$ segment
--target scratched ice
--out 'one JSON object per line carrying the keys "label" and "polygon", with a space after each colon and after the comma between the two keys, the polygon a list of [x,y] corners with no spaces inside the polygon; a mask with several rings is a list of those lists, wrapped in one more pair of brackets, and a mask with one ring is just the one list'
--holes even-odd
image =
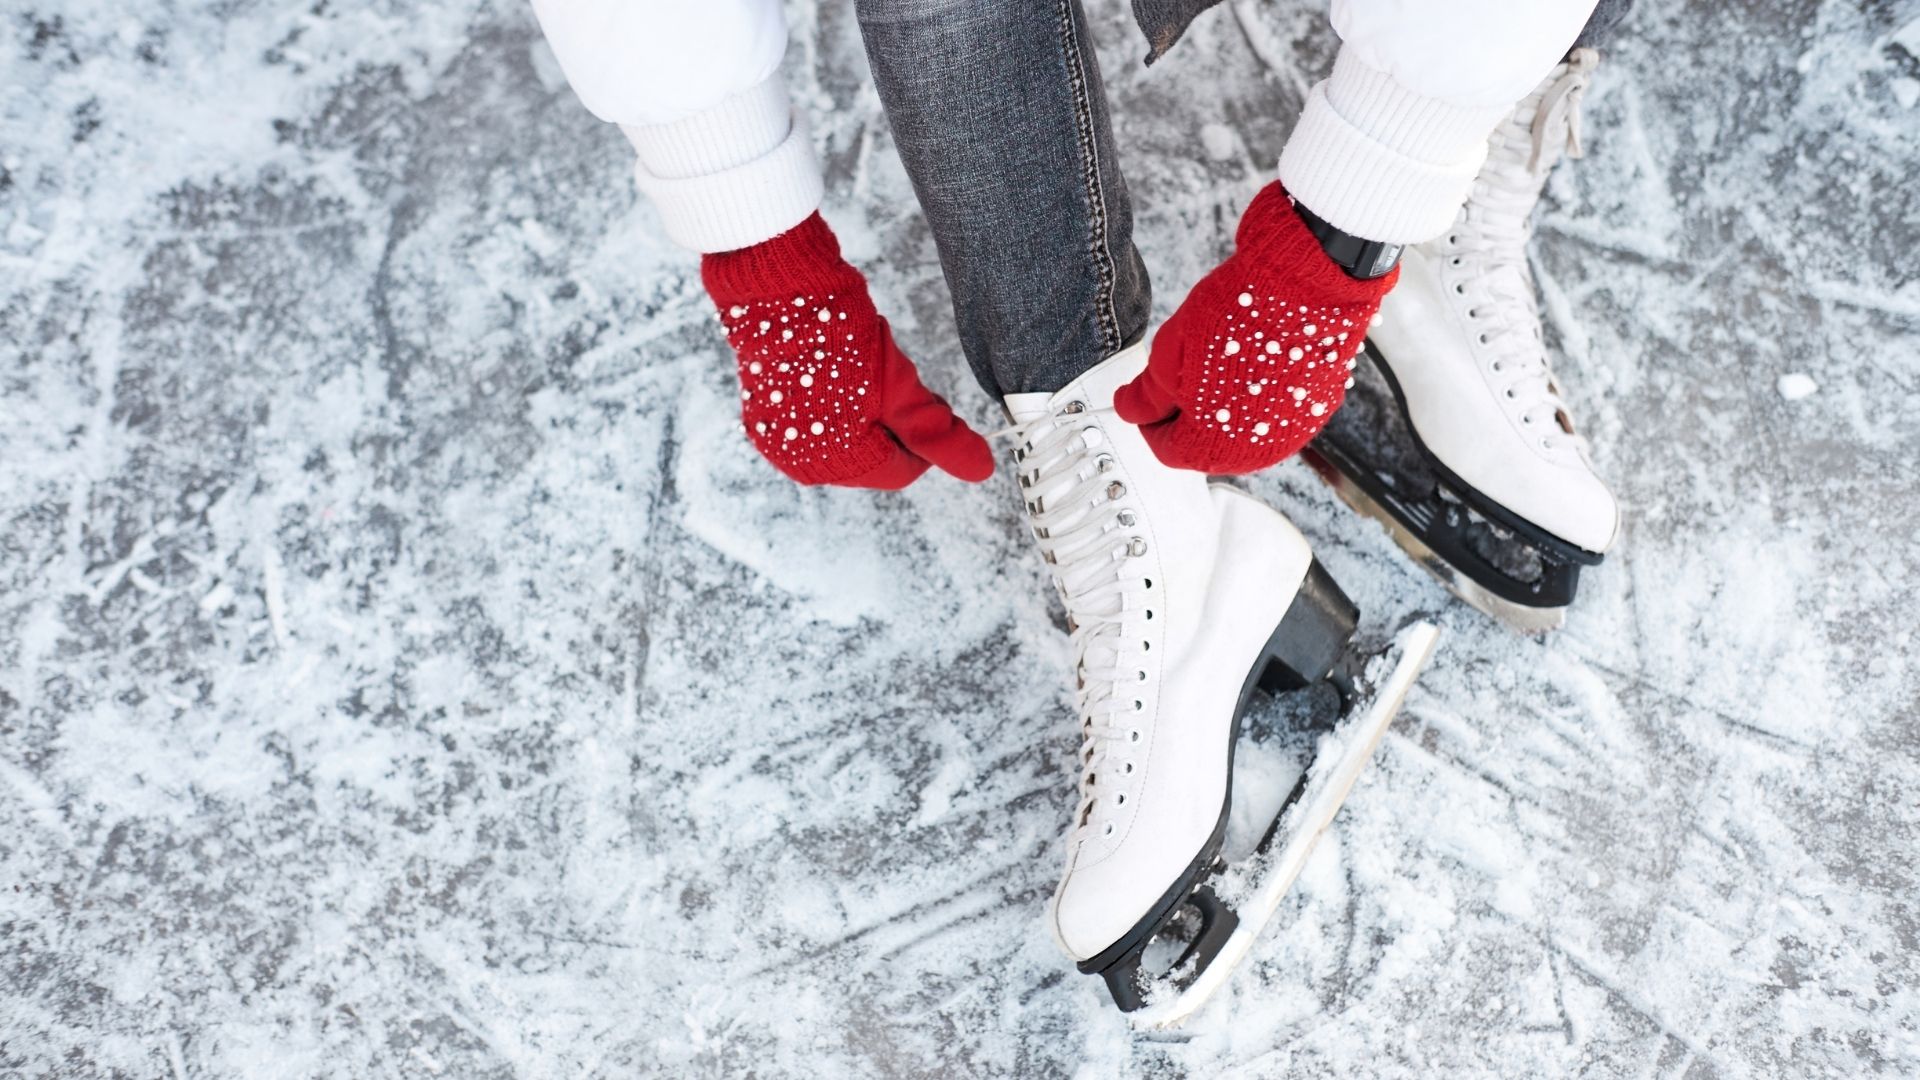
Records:
{"label": "scratched ice", "polygon": [[[1249,482],[1294,517],[1379,631],[1414,610],[1438,614],[1448,639],[1273,931],[1187,1043],[1137,1042],[1042,926],[1074,784],[1065,638],[1006,475],[971,489],[937,475],[898,495],[795,489],[756,457],[739,430],[737,375],[694,270],[631,190],[627,145],[573,101],[522,4],[0,3],[0,855],[0,1074],[38,1076],[866,1077],[1919,1075],[1920,681],[1911,664],[1920,373],[1920,10],[1911,3],[1642,4],[1586,100],[1586,156],[1555,175],[1533,249],[1560,374],[1627,512],[1619,555],[1584,580],[1569,628],[1544,642],[1517,639],[1456,605],[1294,463]],[[1212,11],[1152,70],[1122,3],[1091,5],[1161,315],[1221,253],[1331,48],[1320,4],[1292,0]],[[931,383],[983,427],[1001,420],[964,373],[935,255],[877,107],[848,5],[797,4],[789,69],[830,172],[827,212]]]}

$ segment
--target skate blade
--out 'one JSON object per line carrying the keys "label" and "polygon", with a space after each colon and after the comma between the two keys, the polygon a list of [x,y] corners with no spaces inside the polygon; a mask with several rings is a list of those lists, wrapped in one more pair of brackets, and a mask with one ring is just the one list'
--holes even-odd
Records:
{"label": "skate blade", "polygon": [[1329,462],[1324,467],[1315,469],[1349,507],[1381,524],[1395,544],[1452,593],[1478,611],[1524,633],[1539,634],[1559,629],[1565,624],[1566,606],[1530,606],[1517,603],[1496,595],[1438,555],[1418,536],[1353,480]]}
{"label": "skate blade", "polygon": [[1340,723],[1326,739],[1337,740],[1337,749],[1313,760],[1302,796],[1283,814],[1266,852],[1249,860],[1249,870],[1258,875],[1259,884],[1234,911],[1240,921],[1214,959],[1174,998],[1150,1004],[1128,1016],[1134,1029],[1146,1032],[1176,1029],[1197,1013],[1230,978],[1274,915],[1297,879],[1321,835],[1325,832],[1375,751],[1418,676],[1431,659],[1440,635],[1437,626],[1421,621],[1402,630],[1389,651],[1399,651],[1389,673],[1371,687],[1364,707]]}

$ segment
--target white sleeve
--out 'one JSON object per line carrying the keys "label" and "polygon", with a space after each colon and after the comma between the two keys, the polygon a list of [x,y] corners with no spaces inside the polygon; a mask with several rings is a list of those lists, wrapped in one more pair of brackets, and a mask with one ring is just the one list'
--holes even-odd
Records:
{"label": "white sleeve", "polygon": [[1382,242],[1415,243],[1432,238],[1451,224],[1485,158],[1487,138],[1516,102],[1530,92],[1569,51],[1597,0],[1538,0],[1517,4],[1483,0],[1332,0],[1332,21],[1343,42],[1330,77],[1314,87],[1280,159],[1280,178],[1292,196],[1341,230]]}
{"label": "white sleeve", "polygon": [[637,184],[659,210],[666,232],[674,241],[700,252],[733,251],[776,236],[800,223],[819,206],[823,184],[810,139],[793,109],[779,69],[788,34],[779,0],[532,0],[536,17],[571,87],[594,116],[619,125],[637,150]]}

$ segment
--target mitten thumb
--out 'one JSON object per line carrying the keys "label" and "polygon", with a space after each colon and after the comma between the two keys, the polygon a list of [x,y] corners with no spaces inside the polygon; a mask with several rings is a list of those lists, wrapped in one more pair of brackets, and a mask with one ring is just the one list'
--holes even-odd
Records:
{"label": "mitten thumb", "polygon": [[[1136,425],[1147,425],[1171,418],[1179,409],[1171,387],[1162,384],[1155,361],[1163,358],[1155,355],[1141,374],[1115,391],[1114,402],[1115,413],[1123,420]],[[1156,351],[1161,341],[1156,338]]]}
{"label": "mitten thumb", "polygon": [[906,449],[963,481],[982,482],[994,472],[994,457],[987,441],[955,414],[949,404],[922,384],[914,365],[897,349],[889,328],[884,331],[883,390],[886,396],[878,419]]}

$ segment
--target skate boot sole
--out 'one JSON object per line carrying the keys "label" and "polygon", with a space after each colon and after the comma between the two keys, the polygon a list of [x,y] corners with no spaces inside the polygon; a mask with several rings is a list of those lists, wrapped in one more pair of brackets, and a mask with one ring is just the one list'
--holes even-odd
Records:
{"label": "skate boot sole", "polygon": [[1238,919],[1232,909],[1223,904],[1204,879],[1221,868],[1218,864],[1232,807],[1232,768],[1242,723],[1256,687],[1275,693],[1328,681],[1345,655],[1358,621],[1357,609],[1315,559],[1311,561],[1295,595],[1245,679],[1237,699],[1230,728],[1226,791],[1216,826],[1196,856],[1131,931],[1101,952],[1077,964],[1082,973],[1102,975],[1118,1008],[1129,1012],[1143,1008],[1148,981],[1142,977],[1141,962],[1147,947],[1183,907],[1191,907],[1199,915],[1200,927],[1170,969],[1207,968],[1217,953],[1228,944]]}

